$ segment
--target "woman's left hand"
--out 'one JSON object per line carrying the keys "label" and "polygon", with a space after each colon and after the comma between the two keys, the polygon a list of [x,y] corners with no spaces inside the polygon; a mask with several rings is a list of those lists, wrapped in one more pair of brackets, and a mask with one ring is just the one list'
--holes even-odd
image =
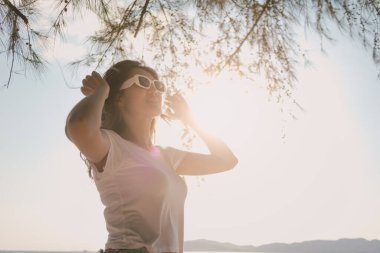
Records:
{"label": "woman's left hand", "polygon": [[190,108],[187,103],[183,97],[180,93],[177,93],[171,96],[167,96],[166,101],[165,99],[165,104],[168,108],[164,114],[166,116],[170,119],[173,120],[181,120],[183,123],[188,124],[193,120],[192,112],[191,112]]}

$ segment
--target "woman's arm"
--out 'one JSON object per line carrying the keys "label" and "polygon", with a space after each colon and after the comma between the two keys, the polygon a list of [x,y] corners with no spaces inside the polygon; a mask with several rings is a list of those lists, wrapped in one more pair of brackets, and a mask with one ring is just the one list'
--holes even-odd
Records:
{"label": "woman's arm", "polygon": [[67,136],[89,160],[95,163],[102,161],[107,154],[109,149],[109,142],[107,137],[103,135],[100,130],[101,126],[101,117],[104,104],[109,92],[109,87],[105,80],[95,71],[90,75],[87,75],[85,79],[82,81],[83,85],[81,88],[82,93],[87,96],[74,106],[67,118],[65,130]]}
{"label": "woman's arm", "polygon": [[176,170],[178,174],[185,175],[206,175],[226,171],[232,169],[239,161],[226,144],[219,138],[203,130],[198,124],[194,118],[189,107],[181,95],[177,94],[168,98],[166,103],[172,111],[168,116],[173,119],[179,119],[186,125],[192,128],[203,141],[204,141],[210,152],[210,155],[191,152],[185,152],[185,155],[182,161]]}

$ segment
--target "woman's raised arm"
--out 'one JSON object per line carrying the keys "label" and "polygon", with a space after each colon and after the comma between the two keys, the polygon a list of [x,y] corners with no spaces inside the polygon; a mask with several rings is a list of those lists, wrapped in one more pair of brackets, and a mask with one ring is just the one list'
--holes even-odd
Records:
{"label": "woman's raised arm", "polygon": [[95,163],[101,162],[107,154],[109,149],[109,142],[107,137],[102,134],[101,130],[101,118],[105,100],[107,99],[109,91],[109,87],[107,83],[97,72],[93,71],[91,75],[87,75],[84,80],[83,78],[81,90],[86,97],[76,104],[69,114],[66,122],[65,131],[67,136],[89,160]]}
{"label": "woman's raised arm", "polygon": [[206,175],[226,171],[231,169],[237,165],[238,160],[227,145],[219,138],[206,132],[198,125],[193,116],[189,107],[184,99],[180,94],[176,94],[176,95],[169,97],[166,102],[171,111],[169,109],[167,116],[173,119],[179,119],[185,124],[191,127],[206,144],[211,154],[203,154],[191,152],[186,152],[182,161],[176,170],[177,173],[183,175]]}

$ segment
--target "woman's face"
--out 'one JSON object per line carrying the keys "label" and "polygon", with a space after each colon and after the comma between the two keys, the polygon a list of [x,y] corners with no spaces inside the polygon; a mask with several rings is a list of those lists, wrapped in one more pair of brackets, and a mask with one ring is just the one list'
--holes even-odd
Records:
{"label": "woman's face", "polygon": [[[139,115],[152,118],[160,115],[162,106],[162,94],[152,84],[149,89],[145,89],[133,84],[132,86],[126,89],[120,91],[121,94],[118,103],[122,112],[127,114],[133,116]],[[135,75],[142,75],[154,81],[154,76],[147,71],[143,69],[139,68],[134,68],[131,72],[131,77]]]}

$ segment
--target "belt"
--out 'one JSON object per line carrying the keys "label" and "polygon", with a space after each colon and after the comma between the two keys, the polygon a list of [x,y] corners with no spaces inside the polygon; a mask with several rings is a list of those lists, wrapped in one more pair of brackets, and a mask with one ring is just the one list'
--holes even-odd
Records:
{"label": "belt", "polygon": [[141,247],[143,248],[131,249],[108,249],[104,250],[100,249],[98,253],[149,253],[149,252],[146,247]]}

